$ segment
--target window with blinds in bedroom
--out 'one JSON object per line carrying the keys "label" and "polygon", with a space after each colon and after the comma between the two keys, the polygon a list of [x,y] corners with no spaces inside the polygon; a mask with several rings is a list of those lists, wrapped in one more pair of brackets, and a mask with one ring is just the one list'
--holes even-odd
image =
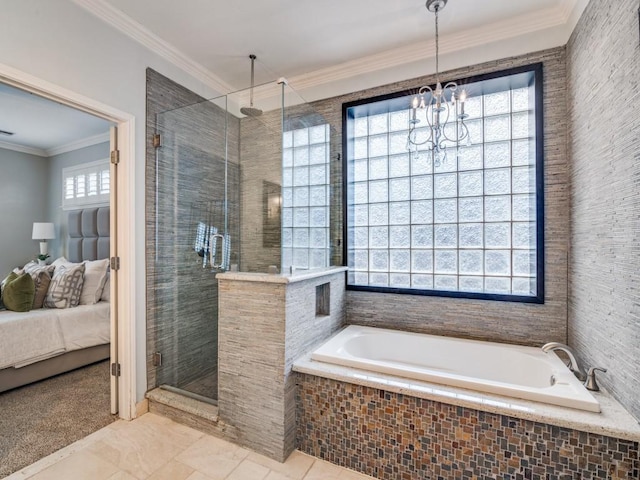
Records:
{"label": "window with blinds in bedroom", "polygon": [[66,210],[95,206],[109,205],[110,185],[110,168],[109,159],[105,159],[62,169],[62,208]]}

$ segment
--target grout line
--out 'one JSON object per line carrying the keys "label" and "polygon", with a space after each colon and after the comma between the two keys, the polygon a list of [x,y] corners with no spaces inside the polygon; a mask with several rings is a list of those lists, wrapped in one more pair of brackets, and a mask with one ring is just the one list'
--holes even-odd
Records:
{"label": "grout line", "polygon": [[84,449],[91,444],[101,439],[107,435],[107,430],[111,426],[107,426],[67,446],[8,476],[3,480],[21,480],[30,478],[76,453]]}
{"label": "grout line", "polygon": [[[301,478],[301,480],[304,480],[309,472],[315,464],[316,462],[316,458],[309,455],[305,453],[305,455],[309,456],[309,457],[313,458],[313,460],[303,474]],[[295,450],[299,452],[301,451],[299,450]],[[300,452],[303,453],[305,452]]]}

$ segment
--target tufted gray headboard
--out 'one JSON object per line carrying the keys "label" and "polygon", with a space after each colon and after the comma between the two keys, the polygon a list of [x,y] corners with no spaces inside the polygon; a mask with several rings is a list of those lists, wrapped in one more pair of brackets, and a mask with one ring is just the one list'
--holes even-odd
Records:
{"label": "tufted gray headboard", "polygon": [[110,253],[110,207],[97,207],[71,211],[68,215],[68,240],[67,244],[68,258],[71,262],[80,262],[86,260],[95,260],[108,258]]}

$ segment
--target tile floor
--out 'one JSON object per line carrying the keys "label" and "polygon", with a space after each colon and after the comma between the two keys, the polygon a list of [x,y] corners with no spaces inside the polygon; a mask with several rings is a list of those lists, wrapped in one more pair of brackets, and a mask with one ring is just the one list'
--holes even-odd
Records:
{"label": "tile floor", "polygon": [[4,480],[30,479],[35,480],[143,480],[214,480],[218,479],[239,480],[364,480],[373,478],[337,466],[296,451],[282,464],[223,440],[210,436],[157,415],[148,413],[131,422],[118,421],[8,477]]}

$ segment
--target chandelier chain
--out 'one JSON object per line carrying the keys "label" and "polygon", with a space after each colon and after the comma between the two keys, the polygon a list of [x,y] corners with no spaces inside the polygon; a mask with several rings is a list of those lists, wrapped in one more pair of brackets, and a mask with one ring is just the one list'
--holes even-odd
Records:
{"label": "chandelier chain", "polygon": [[[471,144],[469,130],[465,124],[465,119],[469,116],[465,112],[466,91],[458,92],[458,84],[454,81],[448,82],[443,87],[440,81],[439,70],[439,11],[446,5],[448,0],[427,0],[426,5],[428,11],[435,14],[435,51],[436,83],[434,88],[428,85],[422,86],[412,100],[409,121],[409,131],[407,137],[407,150],[411,153],[418,155],[419,147],[424,146],[425,150],[430,151],[435,166],[440,166],[442,161],[446,161],[448,148],[452,148],[459,156],[463,147],[460,142],[465,141],[467,146]],[[417,128],[422,121],[426,124],[424,128]]]}
{"label": "chandelier chain", "polygon": [[439,17],[438,13],[440,8],[437,5],[435,8],[435,32],[436,54],[436,83],[440,82],[439,81]]}

